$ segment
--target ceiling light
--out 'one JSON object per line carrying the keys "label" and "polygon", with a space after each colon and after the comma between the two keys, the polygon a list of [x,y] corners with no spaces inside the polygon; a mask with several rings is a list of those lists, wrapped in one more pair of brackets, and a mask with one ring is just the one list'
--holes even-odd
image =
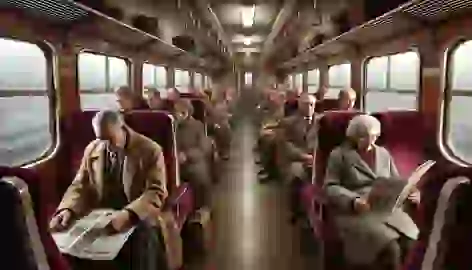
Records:
{"label": "ceiling light", "polygon": [[241,10],[242,25],[247,28],[248,27],[252,27],[253,23],[254,25],[255,13],[255,5],[251,6],[253,7],[243,7],[242,12]]}
{"label": "ceiling light", "polygon": [[244,38],[244,43],[243,41],[244,45],[246,45],[247,46],[251,44],[251,39],[249,38]]}

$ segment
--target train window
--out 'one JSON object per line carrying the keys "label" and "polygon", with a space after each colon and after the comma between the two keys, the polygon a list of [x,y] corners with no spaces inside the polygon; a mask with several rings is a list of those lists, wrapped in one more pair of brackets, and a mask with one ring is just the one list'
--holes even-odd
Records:
{"label": "train window", "polygon": [[351,81],[351,66],[349,62],[344,64],[336,65],[330,67],[328,71],[329,81],[329,85],[328,90],[325,96],[327,98],[337,98],[339,93],[343,88],[350,87]]}
{"label": "train window", "polygon": [[54,135],[53,128],[54,110],[51,109],[50,89],[52,77],[52,73],[45,54],[41,48],[35,44],[8,39],[0,38],[0,139],[0,165],[14,166],[26,164],[43,156],[52,148]]}
{"label": "train window", "polygon": [[245,72],[245,79],[244,77],[245,85],[248,86],[252,86],[252,72]]}
{"label": "train window", "polygon": [[293,77],[292,75],[288,75],[287,78],[287,82],[289,89],[293,90],[294,86],[293,82],[294,83]]}
{"label": "train window", "polygon": [[157,66],[145,63],[143,65],[143,87],[154,87],[160,90],[165,89],[167,86],[167,72],[165,67],[161,66]]}
{"label": "train window", "polygon": [[447,104],[445,104],[446,112],[444,115],[446,118],[444,122],[447,126],[444,130],[447,144],[455,156],[469,163],[472,163],[472,140],[470,136],[472,132],[472,123],[469,117],[470,108],[472,103],[472,77],[470,73],[472,69],[472,60],[470,56],[472,53],[472,41],[468,41],[459,45],[456,49],[451,52],[448,65],[449,69],[447,90]]}
{"label": "train window", "polygon": [[298,93],[302,91],[303,89],[303,73],[299,73],[292,75],[294,76],[293,80],[294,88]]}
{"label": "train window", "polygon": [[370,112],[397,109],[415,109],[417,104],[416,99],[419,87],[419,70],[420,66],[419,57],[416,52],[408,52],[404,53],[380,57],[371,58],[367,63],[366,74],[366,87],[365,104],[364,106],[365,110]]}
{"label": "train window", "polygon": [[202,74],[197,72],[197,73],[194,74],[194,88],[198,90],[202,89],[203,84],[202,83]]}
{"label": "train window", "polygon": [[307,77],[308,93],[315,93],[318,91],[319,85],[320,74],[319,69],[312,69],[314,70],[309,70],[307,73]]}
{"label": "train window", "polygon": [[115,88],[122,86],[127,86],[129,83],[128,67],[127,63],[124,59],[97,54],[89,53],[79,53],[78,62],[78,71],[80,94],[81,106],[83,110],[116,109],[118,108],[113,92]]}
{"label": "train window", "polygon": [[190,75],[188,71],[177,69],[175,69],[175,87],[181,92],[188,92],[188,89],[190,85]]}

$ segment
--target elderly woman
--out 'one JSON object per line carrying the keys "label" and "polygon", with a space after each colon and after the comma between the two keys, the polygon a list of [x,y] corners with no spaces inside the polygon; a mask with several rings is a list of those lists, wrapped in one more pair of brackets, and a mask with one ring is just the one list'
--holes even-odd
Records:
{"label": "elderly woman", "polygon": [[137,95],[127,86],[122,86],[115,89],[115,94],[116,100],[119,106],[121,111],[126,112],[132,110],[138,110],[149,109],[149,107],[146,102],[142,97]]}
{"label": "elderly woman", "polygon": [[[335,223],[339,230],[344,249],[345,256],[348,262],[357,265],[369,265],[375,267],[372,269],[399,269],[412,241],[417,238],[418,230],[412,219],[402,210],[395,211],[389,216],[381,218],[374,215],[369,215],[371,207],[365,197],[370,191],[375,181],[382,181],[399,179],[397,170],[392,157],[385,148],[375,145],[376,140],[380,134],[381,130],[380,122],[374,117],[367,115],[359,115],[352,119],[346,131],[347,141],[342,145],[333,150],[329,157],[325,179],[325,191],[330,205],[333,209]],[[420,193],[414,192],[409,197],[410,201],[418,203]]]}

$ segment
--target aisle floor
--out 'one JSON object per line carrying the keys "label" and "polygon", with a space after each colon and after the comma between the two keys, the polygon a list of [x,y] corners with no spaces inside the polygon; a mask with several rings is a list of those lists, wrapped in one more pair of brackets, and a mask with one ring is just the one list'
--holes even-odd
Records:
{"label": "aisle floor", "polygon": [[215,187],[213,201],[214,205],[212,214],[214,230],[214,246],[209,257],[204,265],[189,267],[193,270],[292,270],[318,269],[307,254],[302,255],[301,241],[301,229],[289,223],[288,199],[286,193],[286,187],[278,183],[260,184],[257,179],[257,166],[254,161],[253,147],[255,143],[254,127],[247,122],[241,124],[234,132],[234,137],[231,160],[226,164],[225,173],[221,178],[220,183]]}

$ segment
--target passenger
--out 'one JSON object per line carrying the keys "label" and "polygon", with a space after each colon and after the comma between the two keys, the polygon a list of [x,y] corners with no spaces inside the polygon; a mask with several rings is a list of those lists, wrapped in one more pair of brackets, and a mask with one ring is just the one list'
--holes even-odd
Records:
{"label": "passenger", "polygon": [[286,101],[284,105],[284,115],[286,116],[290,116],[297,112],[298,100],[297,102],[298,97],[296,92],[294,91],[288,91]]}
{"label": "passenger", "polygon": [[316,98],[306,93],[302,93],[298,100],[298,106],[297,113],[282,120],[280,127],[280,133],[279,138],[283,152],[282,157],[284,160],[285,170],[287,174],[284,178],[290,182],[291,200],[293,215],[291,219],[292,223],[296,222],[302,214],[298,203],[299,199],[298,191],[303,181],[311,181],[311,173],[314,160],[313,154],[317,147],[317,132],[318,128],[317,121],[318,119],[315,114]]}
{"label": "passenger", "polygon": [[150,109],[157,110],[162,110],[164,107],[164,103],[160,93],[156,88],[155,88],[150,87],[145,89],[144,95]]}
{"label": "passenger", "polygon": [[178,159],[181,166],[181,176],[184,181],[189,182],[195,192],[196,202],[197,207],[210,207],[210,192],[211,176],[209,168],[208,157],[210,150],[209,143],[205,134],[203,123],[197,120],[192,117],[193,109],[191,102],[187,99],[180,99],[175,104],[175,109],[174,114],[177,124],[176,136],[178,153]]}
{"label": "passenger", "polygon": [[325,86],[321,86],[318,91],[317,91],[315,95],[316,95],[317,100],[321,101],[324,100],[325,97],[329,89]]}
{"label": "passenger", "polygon": [[214,136],[219,156],[223,160],[228,160],[230,157],[230,149],[232,137],[231,127],[229,122],[231,117],[228,106],[225,100],[218,100],[210,107],[209,116],[209,121],[212,128],[211,132]]}
{"label": "passenger", "polygon": [[[354,264],[367,265],[373,265],[375,269],[399,269],[413,239],[417,238],[417,228],[411,218],[402,210],[395,211],[388,219],[396,222],[386,225],[383,219],[375,219],[367,218],[361,214],[369,211],[370,205],[363,197],[368,194],[375,181],[385,181],[385,179],[398,179],[398,173],[391,155],[385,148],[375,145],[376,140],[380,134],[381,130],[380,122],[374,117],[367,115],[353,117],[346,131],[347,141],[342,145],[333,150],[328,159],[325,181],[325,190],[330,204],[337,208],[335,220],[343,242],[345,256],[348,261]],[[409,197],[411,202],[419,203],[419,192],[415,191]]]}
{"label": "passenger", "polygon": [[158,218],[160,210],[167,196],[166,179],[166,174],[162,149],[157,143],[137,133],[125,125],[119,113],[111,111],[101,111],[96,114],[92,121],[93,126],[97,139],[91,142],[85,149],[81,164],[74,180],[65,193],[63,198],[49,224],[51,230],[60,231],[68,228],[74,220],[82,217],[94,209],[109,208],[118,210],[107,227],[111,232],[121,232],[133,225],[138,226],[117,257],[113,262],[122,265],[132,265],[131,269],[155,269],[157,263],[162,263],[162,258],[156,258],[156,254],[164,253],[163,250],[156,250],[160,245],[156,229],[148,221]]}
{"label": "passenger", "polygon": [[338,99],[338,106],[339,110],[352,110],[355,104],[357,95],[355,91],[351,88],[346,88],[339,92]]}
{"label": "passenger", "polygon": [[149,109],[149,108],[146,103],[142,97],[138,96],[134,93],[132,91],[128,86],[121,86],[123,87],[118,87],[115,91],[116,100],[119,105],[120,109],[124,112],[126,112],[132,110]]}

